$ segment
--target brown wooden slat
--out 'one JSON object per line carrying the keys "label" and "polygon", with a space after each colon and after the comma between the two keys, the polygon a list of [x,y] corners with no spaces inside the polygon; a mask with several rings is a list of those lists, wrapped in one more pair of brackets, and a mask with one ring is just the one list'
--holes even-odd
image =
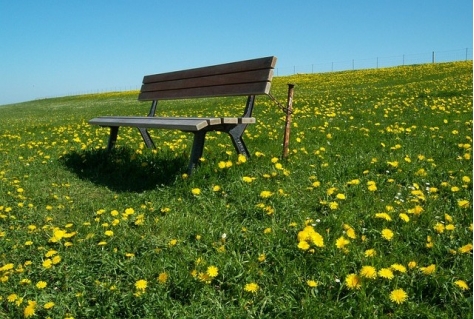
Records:
{"label": "brown wooden slat", "polygon": [[[146,121],[150,119],[153,121],[160,120],[180,120],[184,121],[189,120],[203,120],[207,121],[210,126],[214,125],[227,124],[252,124],[256,123],[256,119],[253,117],[227,117],[217,118],[185,117],[158,117],[136,116],[105,116],[101,117],[98,117],[90,120],[89,123],[98,125],[99,123],[103,123],[107,124],[114,123],[120,123],[120,121],[125,121],[131,123],[128,119],[135,120]],[[101,124],[99,125],[105,125]]]}
{"label": "brown wooden slat", "polygon": [[138,100],[144,101],[148,100],[171,99],[197,98],[210,97],[236,96],[241,95],[253,95],[268,94],[271,86],[271,82],[260,82],[256,83],[249,83],[229,85],[212,86],[200,88],[192,88],[176,90],[149,92],[141,92],[139,95]]}
{"label": "brown wooden slat", "polygon": [[141,118],[135,117],[126,118],[122,117],[99,117],[90,120],[88,123],[103,126],[124,126],[144,128],[176,129],[180,130],[189,131],[198,131],[208,126],[208,122],[204,119],[175,119],[157,118],[145,117]]}
{"label": "brown wooden slat", "polygon": [[255,70],[243,72],[209,76],[201,77],[197,78],[183,79],[171,81],[157,82],[142,85],[141,92],[162,91],[180,89],[212,86],[225,84],[225,85],[272,81],[273,74],[273,70],[269,69],[262,70]]}
{"label": "brown wooden slat", "polygon": [[256,119],[252,117],[223,117],[222,119],[221,117],[222,124],[252,124],[256,123]]}
{"label": "brown wooden slat", "polygon": [[163,81],[170,81],[185,78],[201,77],[206,76],[230,73],[242,72],[251,70],[266,69],[274,69],[276,62],[276,57],[265,57],[256,59],[223,64],[211,66],[192,69],[144,76],[143,83],[149,83]]}
{"label": "brown wooden slat", "polygon": [[[146,121],[146,119],[151,119],[166,120],[170,119],[175,120],[204,120],[208,122],[208,125],[218,125],[223,123],[222,118],[210,117],[158,117],[138,116],[102,116],[104,117],[99,117],[92,119],[96,122],[101,121],[107,118],[115,119],[119,121],[124,118],[126,122],[128,118],[129,119],[137,119]],[[251,123],[256,123],[254,118],[247,118],[249,119],[253,119],[255,121],[254,122],[248,122]]]}

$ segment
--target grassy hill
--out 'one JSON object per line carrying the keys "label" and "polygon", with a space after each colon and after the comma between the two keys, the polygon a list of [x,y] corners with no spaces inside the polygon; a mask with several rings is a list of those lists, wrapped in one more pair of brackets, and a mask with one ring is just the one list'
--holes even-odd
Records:
{"label": "grassy hill", "polygon": [[[238,158],[226,134],[208,133],[201,167],[190,177],[185,174],[193,135],[177,131],[152,130],[157,150],[146,149],[137,130],[121,128],[116,150],[110,155],[105,152],[109,129],[90,126],[86,121],[98,115],[147,115],[149,104],[137,102],[137,92],[108,93],[40,100],[0,107],[0,318],[46,317],[57,318],[384,318],[472,318],[472,91],[472,61],[319,74],[304,74],[275,78],[271,92],[280,102],[285,103],[287,83],[296,83],[289,158],[281,159],[285,114],[269,97],[258,97],[254,113],[258,123],[249,127],[244,138],[253,157],[245,162]],[[230,98],[159,102],[157,114],[166,116],[235,115],[242,112],[245,98]]]}

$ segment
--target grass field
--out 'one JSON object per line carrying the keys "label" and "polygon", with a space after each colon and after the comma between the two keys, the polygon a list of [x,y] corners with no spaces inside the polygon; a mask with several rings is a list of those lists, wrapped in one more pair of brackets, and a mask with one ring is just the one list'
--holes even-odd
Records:
{"label": "grass field", "polygon": [[[88,119],[101,115],[146,115],[150,105],[136,102],[137,92],[112,93],[48,99],[0,107],[0,318],[426,318],[473,318],[472,204],[472,156],[473,96],[472,61],[274,78],[272,94],[285,103],[287,83],[296,83],[289,158],[281,159],[285,113],[268,97],[258,97],[254,114],[258,123],[249,127],[244,138],[253,157],[245,162],[237,156],[226,134],[208,133],[201,166],[190,177],[185,174],[193,136],[179,131],[152,131],[157,150],[146,150],[137,130],[122,128],[113,154],[105,153],[108,129],[87,125]],[[160,115],[235,115],[242,112],[245,98],[167,101],[158,105]]]}

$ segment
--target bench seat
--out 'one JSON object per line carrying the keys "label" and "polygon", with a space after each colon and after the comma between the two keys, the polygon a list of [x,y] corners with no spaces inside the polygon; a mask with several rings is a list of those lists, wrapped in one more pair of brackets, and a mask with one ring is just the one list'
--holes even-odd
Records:
{"label": "bench seat", "polygon": [[249,118],[226,117],[220,118],[209,118],[175,117],[143,117],[121,116],[106,116],[102,117],[97,117],[90,120],[89,123],[91,124],[110,127],[115,126],[124,126],[133,127],[150,128],[171,129],[175,129],[190,132],[201,130],[209,126],[225,124],[253,124],[257,121],[253,117]]}

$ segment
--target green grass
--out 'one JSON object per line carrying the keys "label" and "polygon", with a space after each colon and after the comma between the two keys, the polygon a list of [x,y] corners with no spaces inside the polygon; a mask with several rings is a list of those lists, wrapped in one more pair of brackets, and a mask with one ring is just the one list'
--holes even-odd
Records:
{"label": "green grass", "polygon": [[[202,163],[192,176],[185,176],[193,136],[182,132],[159,130],[151,132],[158,150],[146,150],[137,130],[121,128],[116,149],[109,155],[105,151],[109,129],[87,125],[87,120],[98,115],[147,115],[149,104],[136,102],[137,92],[110,93],[41,100],[0,107],[0,318],[22,318],[33,312],[40,318],[472,318],[472,91],[472,61],[274,78],[272,94],[285,103],[287,83],[296,83],[289,158],[281,159],[285,114],[268,97],[258,97],[254,114],[258,122],[247,129],[245,140],[253,157],[241,164],[226,134],[208,133]],[[243,111],[244,98],[161,101],[158,114],[171,116],[236,115]],[[389,295],[401,288],[407,295],[395,303]]]}

